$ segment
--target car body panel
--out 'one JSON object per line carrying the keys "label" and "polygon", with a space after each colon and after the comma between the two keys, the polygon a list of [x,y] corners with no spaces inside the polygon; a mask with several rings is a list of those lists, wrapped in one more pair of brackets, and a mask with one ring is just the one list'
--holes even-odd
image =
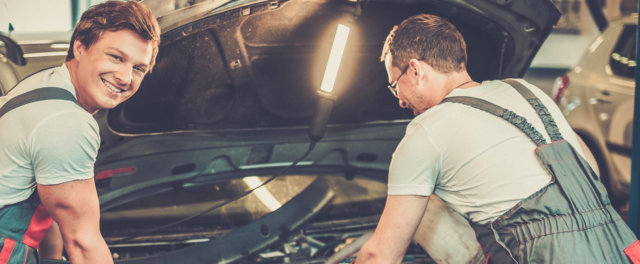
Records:
{"label": "car body panel", "polygon": [[[142,137],[131,139],[128,143],[104,152],[96,165],[96,171],[102,206],[108,209],[112,200],[157,185],[178,181],[183,181],[206,174],[215,174],[222,180],[242,176],[252,175],[261,169],[269,171],[288,165],[308,148],[308,141],[305,130],[292,131],[278,130],[268,132],[262,131],[258,132],[211,135],[161,135],[153,137]],[[380,181],[386,181],[386,172],[393,151],[404,131],[404,125],[386,124],[337,128],[316,146],[314,152],[295,169],[311,167],[316,171],[323,167],[370,171]],[[346,158],[324,157],[337,151],[345,152]],[[111,171],[125,171],[102,176]],[[123,170],[123,168],[133,168],[133,170]]]}
{"label": "car body panel", "polygon": [[612,71],[612,63],[617,63],[621,60],[627,63],[634,63],[623,67],[632,68],[635,64],[635,49],[632,58],[626,58],[615,55],[614,51],[619,43],[622,35],[626,35],[635,44],[635,33],[637,26],[637,14],[617,20],[612,21],[604,32],[596,38],[576,67],[566,74],[571,82],[559,103],[572,127],[583,137],[598,159],[601,173],[612,197],[623,200],[628,199],[630,182],[633,111],[633,98],[635,87],[635,78],[627,72],[623,74]]}
{"label": "car body panel", "polygon": [[22,49],[22,56],[25,61],[24,65],[17,64],[7,59],[4,54],[6,54],[6,48],[0,42],[0,95],[4,95],[21,80],[34,73],[43,69],[62,65],[66,56],[70,34],[68,33],[57,33],[53,34],[19,35],[11,37]]}

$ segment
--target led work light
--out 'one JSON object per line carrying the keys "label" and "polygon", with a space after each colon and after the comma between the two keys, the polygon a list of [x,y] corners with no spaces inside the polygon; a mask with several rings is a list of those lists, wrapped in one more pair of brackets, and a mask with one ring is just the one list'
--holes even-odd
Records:
{"label": "led work light", "polygon": [[323,137],[325,132],[327,123],[336,97],[332,95],[333,89],[348,37],[349,36],[350,28],[342,24],[338,24],[336,32],[323,78],[321,84],[319,92],[318,90],[319,99],[309,132],[309,136],[312,140],[316,141]]}

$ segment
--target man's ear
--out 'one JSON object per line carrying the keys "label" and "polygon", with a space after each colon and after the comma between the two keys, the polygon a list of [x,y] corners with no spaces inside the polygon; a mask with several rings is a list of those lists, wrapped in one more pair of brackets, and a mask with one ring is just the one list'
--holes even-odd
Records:
{"label": "man's ear", "polygon": [[419,60],[415,59],[411,59],[409,62],[409,68],[407,74],[411,75],[412,78],[416,78],[420,79],[424,73]]}
{"label": "man's ear", "polygon": [[80,55],[84,54],[86,51],[86,47],[82,44],[80,40],[74,40],[73,46],[74,54],[74,58],[79,59]]}

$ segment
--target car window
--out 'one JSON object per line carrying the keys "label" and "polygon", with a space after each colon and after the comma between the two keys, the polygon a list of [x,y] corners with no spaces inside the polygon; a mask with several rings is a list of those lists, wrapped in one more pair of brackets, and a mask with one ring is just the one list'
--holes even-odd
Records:
{"label": "car window", "polygon": [[610,58],[610,66],[613,74],[629,78],[634,78],[636,62],[635,60],[636,56],[636,37],[637,25],[625,25],[613,51],[612,52]]}

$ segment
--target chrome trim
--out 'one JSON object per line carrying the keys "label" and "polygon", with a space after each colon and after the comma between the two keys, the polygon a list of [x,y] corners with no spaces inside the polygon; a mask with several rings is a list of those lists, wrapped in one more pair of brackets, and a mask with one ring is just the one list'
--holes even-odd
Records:
{"label": "chrome trim", "polygon": [[65,56],[67,55],[67,51],[55,51],[53,52],[44,52],[30,53],[24,54],[25,59],[26,58],[43,57]]}

